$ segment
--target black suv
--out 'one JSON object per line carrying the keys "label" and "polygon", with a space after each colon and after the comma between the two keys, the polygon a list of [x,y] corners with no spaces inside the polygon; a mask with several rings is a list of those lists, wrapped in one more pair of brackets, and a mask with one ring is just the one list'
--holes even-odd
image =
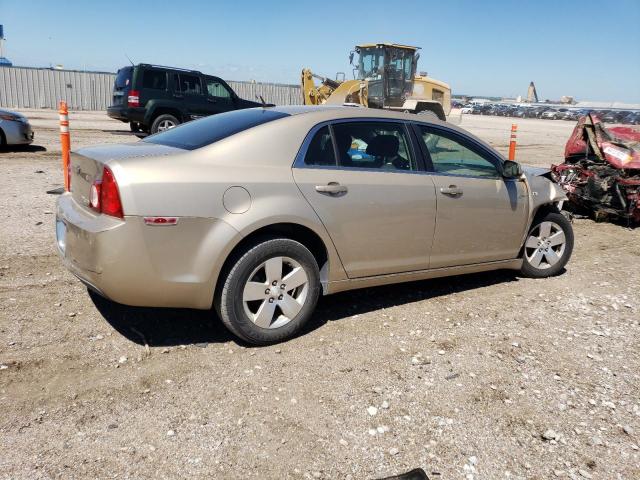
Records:
{"label": "black suv", "polygon": [[262,106],[262,104],[240,98],[224,80],[195,71],[145,64],[119,68],[114,85],[112,105],[106,110],[109,117],[129,123],[133,132],[155,133],[196,118],[233,110]]}

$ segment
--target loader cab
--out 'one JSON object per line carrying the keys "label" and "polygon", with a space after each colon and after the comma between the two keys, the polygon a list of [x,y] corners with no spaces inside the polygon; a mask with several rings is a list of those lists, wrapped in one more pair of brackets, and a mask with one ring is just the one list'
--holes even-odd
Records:
{"label": "loader cab", "polygon": [[357,79],[367,82],[368,90],[368,105],[373,108],[396,107],[402,106],[407,98],[411,96],[418,58],[417,47],[411,47],[392,44],[369,44],[356,46],[356,51],[359,56],[357,71]]}

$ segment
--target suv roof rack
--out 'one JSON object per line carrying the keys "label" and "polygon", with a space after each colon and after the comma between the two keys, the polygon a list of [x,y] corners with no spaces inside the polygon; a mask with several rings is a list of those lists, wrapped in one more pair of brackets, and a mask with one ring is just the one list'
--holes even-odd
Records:
{"label": "suv roof rack", "polygon": [[177,67],[166,66],[162,65],[150,64],[140,63],[139,66],[145,66],[150,67],[167,69],[172,70],[188,72],[201,74],[202,72],[195,70],[185,69]]}

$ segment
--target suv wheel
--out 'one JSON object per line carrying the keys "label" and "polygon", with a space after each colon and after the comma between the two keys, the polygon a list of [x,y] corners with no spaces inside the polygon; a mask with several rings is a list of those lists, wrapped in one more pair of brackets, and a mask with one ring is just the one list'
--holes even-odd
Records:
{"label": "suv wheel", "polygon": [[252,344],[261,345],[276,343],[290,338],[300,331],[310,318],[314,310],[320,291],[319,271],[316,260],[308,249],[299,242],[283,238],[263,240],[248,249],[234,261],[216,299],[216,306],[222,321],[229,330],[242,339]]}
{"label": "suv wheel", "polygon": [[174,127],[180,124],[180,122],[175,116],[168,114],[164,114],[158,116],[153,122],[151,128],[151,133],[154,134]]}
{"label": "suv wheel", "polygon": [[523,264],[520,272],[525,276],[535,278],[543,278],[557,275],[567,263],[572,253],[574,241],[572,226],[565,216],[556,212],[549,212],[535,219],[525,242],[523,254]]}

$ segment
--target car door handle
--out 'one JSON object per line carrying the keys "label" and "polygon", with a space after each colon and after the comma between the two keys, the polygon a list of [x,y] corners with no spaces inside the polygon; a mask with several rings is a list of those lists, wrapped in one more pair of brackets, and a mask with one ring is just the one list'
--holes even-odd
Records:
{"label": "car door handle", "polygon": [[440,188],[440,192],[445,195],[453,196],[457,196],[462,195],[463,191],[463,190],[455,185],[451,185],[448,187],[444,187]]}
{"label": "car door handle", "polygon": [[316,185],[315,190],[320,193],[323,193],[331,195],[337,195],[346,193],[348,190],[348,188],[336,182],[331,182],[326,185]]}

